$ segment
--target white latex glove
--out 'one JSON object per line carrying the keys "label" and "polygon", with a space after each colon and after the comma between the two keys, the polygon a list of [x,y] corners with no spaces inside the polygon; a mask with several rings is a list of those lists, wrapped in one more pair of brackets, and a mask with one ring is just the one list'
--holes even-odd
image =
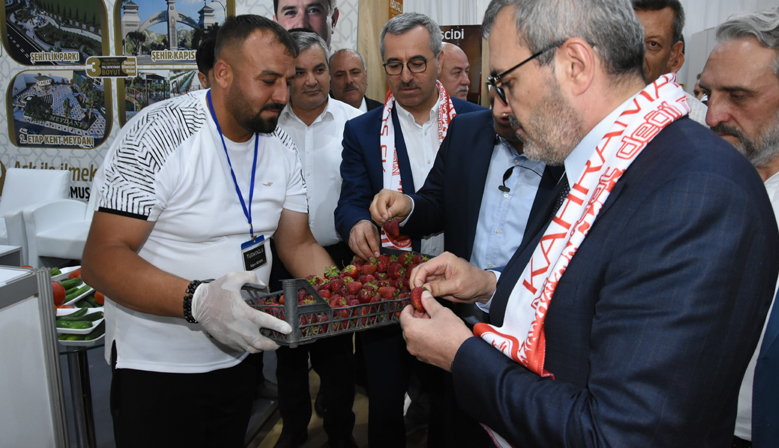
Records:
{"label": "white latex glove", "polygon": [[192,303],[192,314],[212,337],[235,350],[253,353],[278,349],[278,344],[260,334],[260,328],[267,328],[286,334],[291,333],[291,327],[287,323],[272,316],[254,309],[246,304],[240,293],[241,287],[247,283],[259,283],[258,279],[253,272],[246,271],[230,272],[210,283],[204,283],[198,286],[193,296]]}

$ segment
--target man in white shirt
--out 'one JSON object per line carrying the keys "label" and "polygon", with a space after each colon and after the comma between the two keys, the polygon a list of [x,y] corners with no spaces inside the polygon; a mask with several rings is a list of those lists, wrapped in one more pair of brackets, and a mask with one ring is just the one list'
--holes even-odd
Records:
{"label": "man in white shirt", "polygon": [[[776,72],[776,62],[779,55],[779,15],[775,10],[732,18],[720,25],[717,31],[718,44],[711,53],[700,78],[700,87],[709,98],[707,120],[712,130],[732,144],[752,162],[763,180],[773,207],[774,214],[779,219],[779,138],[779,77]],[[763,328],[763,336],[747,368],[740,390],[733,447],[738,448],[753,446],[760,447],[775,446],[777,442],[776,415],[779,408],[776,398],[779,381],[774,370],[769,387],[756,381],[755,370],[762,343],[766,348],[776,345],[774,337],[763,340],[768,322],[753,322]],[[765,419],[765,411],[753,414],[753,401],[758,412],[758,399],[773,409],[774,422]]]}
{"label": "man in white shirt", "polygon": [[83,255],[83,280],[106,294],[106,357],[113,369],[111,404],[117,446],[208,446],[243,447],[257,379],[256,366],[246,355],[279,347],[260,333],[262,327],[290,333],[290,325],[246,305],[239,290],[246,283],[267,283],[271,265],[266,241],[274,235],[284,263],[297,278],[321,272],[334,262],[316,242],[308,226],[306,191],[294,145],[276,123],[289,95],[286,84],[293,78],[297,47],[285,30],[270,20],[256,15],[229,16],[217,36],[212,87],[147,107],[122,128],[95,180],[94,194],[98,195],[97,208]]}
{"label": "man in white shirt", "polygon": [[367,72],[365,66],[363,57],[356,51],[349,49],[341,49],[332,54],[329,61],[331,80],[330,86],[332,97],[348,104],[360,110],[364,113],[379,107],[383,106],[383,103],[376,101],[365,96],[368,83]]}
{"label": "man in white shirt", "polygon": [[[633,8],[644,29],[646,49],[644,59],[644,73],[647,83],[652,83],[660,76],[667,73],[677,73],[682,67],[685,61],[684,50],[685,44],[682,32],[685,22],[684,10],[679,0],[632,0]],[[688,117],[705,126],[706,106],[693,95],[686,93],[688,101],[692,109]]]}
{"label": "man in white shirt", "polygon": [[[335,230],[333,213],[339,196],[341,180],[339,170],[341,159],[343,127],[348,120],[362,114],[359,110],[328,96],[330,80],[326,42],[315,33],[293,30],[292,35],[300,51],[295,61],[295,76],[290,86],[290,101],[280,115],[279,124],[295,142],[306,182],[309,207],[309,225],[318,243],[328,251],[338,267],[350,262],[352,254]],[[283,347],[277,351],[277,377],[279,388],[279,407],[284,426],[276,448],[300,446],[306,439],[308,423],[311,417],[311,403],[308,380],[308,359],[310,353],[312,366],[321,378],[320,391],[324,391],[324,426],[331,447],[356,447],[352,434],[355,419],[352,409],[354,394],[354,360],[351,334],[322,339],[312,344],[302,345],[294,349]],[[278,278],[289,278],[281,271]]]}

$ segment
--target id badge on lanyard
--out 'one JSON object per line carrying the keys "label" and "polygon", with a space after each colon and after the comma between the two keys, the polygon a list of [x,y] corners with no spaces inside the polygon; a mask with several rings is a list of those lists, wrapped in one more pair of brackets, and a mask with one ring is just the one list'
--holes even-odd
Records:
{"label": "id badge on lanyard", "polygon": [[245,271],[253,271],[261,267],[267,263],[267,257],[265,243],[265,238],[263,235],[255,236],[252,221],[251,207],[252,207],[258,152],[258,148],[259,136],[255,134],[254,159],[252,170],[248,204],[245,202],[236,178],[227,149],[222,131],[212,105],[210,89],[207,95],[210,110],[221,139],[237,194],[244,213],[248,221],[249,227],[250,239],[241,244],[241,250]]}
{"label": "id badge on lanyard", "polygon": [[243,257],[244,267],[246,271],[253,271],[261,267],[267,263],[266,242],[265,237],[261,235],[255,239],[247,241],[241,244],[241,249]]}

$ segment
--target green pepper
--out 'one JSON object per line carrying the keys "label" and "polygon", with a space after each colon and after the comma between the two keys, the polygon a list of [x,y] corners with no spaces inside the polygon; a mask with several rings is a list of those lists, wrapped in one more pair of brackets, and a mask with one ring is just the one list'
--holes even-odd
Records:
{"label": "green pepper", "polygon": [[52,277],[57,275],[61,275],[62,273],[58,267],[55,267],[51,268],[50,274]]}

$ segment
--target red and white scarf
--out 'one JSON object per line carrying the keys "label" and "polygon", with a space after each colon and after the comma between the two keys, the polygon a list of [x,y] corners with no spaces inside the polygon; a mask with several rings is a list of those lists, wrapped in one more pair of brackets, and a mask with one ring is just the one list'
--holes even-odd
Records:
{"label": "red and white scarf", "polygon": [[[380,140],[381,147],[383,174],[383,188],[403,192],[402,184],[395,142],[395,131],[391,114],[395,104],[395,99],[390,90],[386,96],[382,119],[382,124]],[[443,85],[437,80],[437,87],[439,92],[438,103],[438,138],[439,147],[446,136],[451,120],[455,117],[456,113],[450,97]],[[382,230],[381,235],[382,247],[403,250],[411,250],[411,239],[406,236],[393,237]],[[416,149],[406,144],[409,152]]]}
{"label": "red and white scarf", "polygon": [[[555,377],[544,368],[545,350],[544,320],[557,285],[619,178],[651,140],[669,124],[689,113],[690,109],[683,90],[676,82],[673,73],[659,78],[636,95],[592,153],[581,176],[573,186],[544,234],[509,297],[502,328],[483,323],[475,325],[474,334],[482,338],[505,355],[543,377]],[[498,447],[511,446],[501,437],[485,426]]]}

